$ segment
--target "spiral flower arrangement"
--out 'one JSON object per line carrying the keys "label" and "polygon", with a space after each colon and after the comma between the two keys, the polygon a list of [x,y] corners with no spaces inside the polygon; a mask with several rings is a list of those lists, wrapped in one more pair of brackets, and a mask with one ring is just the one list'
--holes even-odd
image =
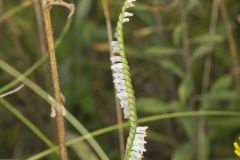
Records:
{"label": "spiral flower arrangement", "polygon": [[116,95],[119,101],[120,105],[123,110],[124,118],[129,120],[130,128],[129,135],[127,141],[125,153],[124,160],[140,160],[143,158],[143,154],[146,150],[144,146],[146,143],[145,139],[146,135],[146,129],[149,127],[137,127],[137,120],[136,103],[136,99],[134,95],[134,92],[130,75],[129,67],[128,62],[126,58],[125,51],[123,33],[123,25],[125,22],[129,22],[129,18],[134,14],[126,11],[127,8],[133,7],[136,0],[126,0],[122,8],[117,24],[115,35],[116,40],[112,41],[112,50],[114,54],[110,59],[112,64],[111,68],[113,73],[113,79]]}

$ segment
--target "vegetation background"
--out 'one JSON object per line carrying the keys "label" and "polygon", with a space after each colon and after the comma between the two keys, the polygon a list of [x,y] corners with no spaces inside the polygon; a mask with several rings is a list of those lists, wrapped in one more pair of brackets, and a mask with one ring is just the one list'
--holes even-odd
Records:
{"label": "vegetation background", "polygon": [[[147,151],[145,155],[145,160],[233,160],[238,159],[234,153],[233,142],[238,141],[240,121],[238,116],[231,116],[239,112],[240,104],[237,98],[240,93],[239,57],[240,31],[240,5],[239,0],[138,0],[133,10],[134,16],[125,26],[126,52],[131,69],[133,83],[137,99],[138,117],[152,117],[156,115],[167,115],[161,119],[153,120],[145,119],[149,127],[147,141]],[[79,121],[90,132],[98,130],[104,131],[94,138],[100,146],[100,152],[96,144],[85,141],[75,143],[69,147],[69,159],[97,160],[102,149],[112,159],[119,159],[120,155],[117,127],[105,132],[104,128],[117,124],[114,97],[114,93],[110,66],[107,33],[101,0],[72,0],[76,7],[75,13],[72,19],[67,20],[68,10],[62,7],[54,7],[51,12],[53,23],[54,36],[56,40],[56,50],[62,91],[66,99],[65,105],[69,112],[77,118],[78,122],[66,121],[67,140],[70,140],[87,133],[84,129],[80,127]],[[54,122],[50,117],[50,106],[46,95],[52,93],[45,36],[42,21],[40,5],[37,0],[0,0],[0,94],[19,85],[21,81],[26,86],[17,93],[0,100],[0,159],[25,159],[54,146],[56,142],[56,132]],[[124,0],[109,0],[109,8],[113,29],[115,26]],[[206,114],[221,113],[217,116],[191,116],[179,118],[183,112],[199,112]],[[56,159],[56,153],[51,153],[44,159]],[[75,128],[71,123],[78,124]],[[174,118],[169,118],[170,114]],[[23,73],[28,79],[24,78]],[[125,132],[127,136],[127,128]]]}

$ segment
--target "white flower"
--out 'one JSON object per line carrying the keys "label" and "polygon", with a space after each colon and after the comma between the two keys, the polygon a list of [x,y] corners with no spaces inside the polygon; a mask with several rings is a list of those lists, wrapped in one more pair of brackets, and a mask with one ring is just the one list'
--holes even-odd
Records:
{"label": "white flower", "polygon": [[117,96],[120,100],[128,98],[128,93],[124,91],[117,93]]}
{"label": "white flower", "polygon": [[110,59],[113,64],[116,63],[121,62],[121,57],[119,56],[112,56]]}
{"label": "white flower", "polygon": [[132,7],[134,6],[133,2],[137,1],[135,0],[128,0],[127,3],[127,8]]}
{"label": "white flower", "polygon": [[133,143],[132,150],[130,154],[130,160],[141,160],[143,157],[143,153],[146,152],[145,145],[147,142],[145,141],[145,137],[147,136],[146,132],[147,126],[143,127],[137,127],[136,132]]}
{"label": "white flower", "polygon": [[123,111],[125,120],[126,119],[128,119],[130,114],[129,105],[125,106],[124,105]]}
{"label": "white flower", "polygon": [[123,22],[121,23],[129,22],[129,18],[123,18]]}
{"label": "white flower", "polygon": [[118,41],[112,41],[112,49],[113,53],[119,53],[120,51],[120,50],[119,46]]}
{"label": "white flower", "polygon": [[111,67],[111,68],[114,72],[119,73],[120,72],[121,73],[124,71],[122,70],[124,66],[122,63],[115,63],[117,64],[113,64]]}
{"label": "white flower", "polygon": [[128,3],[132,3],[136,1],[137,0],[128,0]]}
{"label": "white flower", "polygon": [[129,17],[133,16],[133,13],[128,12],[124,12],[124,17],[127,18],[125,17]]}
{"label": "white flower", "polygon": [[124,12],[123,19],[123,23],[128,22],[129,22],[129,18],[127,18],[133,16],[133,13],[128,12]]}
{"label": "white flower", "polygon": [[113,73],[113,77],[117,79],[124,79],[124,74],[122,73]]}

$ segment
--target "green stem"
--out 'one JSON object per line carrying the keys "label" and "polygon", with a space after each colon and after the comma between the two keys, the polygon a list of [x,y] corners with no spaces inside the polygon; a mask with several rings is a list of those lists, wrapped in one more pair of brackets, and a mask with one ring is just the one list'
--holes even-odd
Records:
{"label": "green stem", "polygon": [[[179,118],[193,117],[200,116],[229,116],[240,117],[240,113],[228,111],[200,111],[196,112],[181,112],[164,114],[160,114],[158,115],[141,118],[136,122],[141,123],[143,123],[152,122],[160,120],[164,120],[168,119]],[[84,140],[86,140],[92,137],[95,137],[101,135],[117,130],[120,127],[117,125],[113,125],[111,126],[94,131],[90,133],[66,142],[66,145],[69,146],[73,144],[78,143]],[[32,156],[26,159],[27,160],[37,160],[47,156],[48,155],[58,150],[58,147],[54,147],[49,149]],[[122,127],[126,127],[130,125],[128,123],[124,123],[123,122]]]}

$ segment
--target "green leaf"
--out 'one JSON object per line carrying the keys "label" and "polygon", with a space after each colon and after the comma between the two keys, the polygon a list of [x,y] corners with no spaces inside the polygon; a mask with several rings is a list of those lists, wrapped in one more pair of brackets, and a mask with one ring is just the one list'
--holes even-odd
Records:
{"label": "green leaf", "polygon": [[217,92],[215,91],[219,92],[219,90],[224,90],[229,89],[232,84],[232,77],[229,75],[224,75],[222,76],[216,80],[213,84],[211,88],[211,92]]}
{"label": "green leaf", "polygon": [[223,41],[224,37],[221,35],[216,35],[218,34],[213,35],[207,34],[203,34],[205,35],[198,36],[192,39],[191,40],[192,43],[219,43]]}
{"label": "green leaf", "polygon": [[203,96],[203,100],[207,100],[216,101],[223,100],[227,101],[236,100],[237,96],[236,98],[236,93],[235,91],[227,90],[221,90],[223,91],[213,92],[215,93],[210,93],[206,95]]}
{"label": "green leaf", "polygon": [[188,138],[192,138],[193,136],[193,125],[192,120],[194,119],[190,118],[180,118],[182,119],[178,119],[178,123],[182,126],[180,127],[184,130],[185,136],[186,134]]}
{"label": "green leaf", "polygon": [[159,61],[159,65],[163,68],[167,70],[173,74],[181,78],[184,76],[184,73],[180,67],[181,66],[179,66],[171,61],[169,60],[168,60],[164,59],[166,60],[161,60]]}
{"label": "green leaf", "polygon": [[173,36],[173,38],[174,44],[179,45],[180,45],[181,38],[182,34],[183,25],[178,25],[174,28],[172,36]]}
{"label": "green leaf", "polygon": [[145,51],[149,54],[155,56],[169,56],[176,55],[178,53],[178,49],[170,47],[163,47],[153,46],[155,47],[150,47]]}
{"label": "green leaf", "polygon": [[176,102],[168,103],[163,102],[153,98],[141,98],[139,99],[138,99],[137,103],[138,111],[146,113],[154,114],[159,113],[164,113],[172,111],[174,111],[177,106]]}
{"label": "green leaf", "polygon": [[192,61],[195,61],[204,56],[208,54],[211,50],[209,46],[207,45],[203,45],[197,48],[193,51]]}
{"label": "green leaf", "polygon": [[189,0],[188,3],[187,8],[190,9],[191,9],[199,5],[200,5],[200,1],[198,0]]}
{"label": "green leaf", "polygon": [[173,160],[193,160],[194,152],[193,148],[194,149],[195,148],[192,143],[189,142],[181,146],[177,149],[173,155],[174,156],[170,159]]}
{"label": "green leaf", "polygon": [[178,92],[179,98],[181,103],[185,103],[186,101],[190,95],[192,90],[192,85],[189,79],[189,78],[186,77],[185,79],[180,86],[179,85]]}
{"label": "green leaf", "polygon": [[[90,147],[84,140],[83,142],[79,142],[72,145],[70,147],[74,152],[77,157],[82,160],[98,160],[98,157],[97,156]],[[67,139],[70,140],[78,137],[78,135],[77,135],[72,132],[68,131],[67,134]]]}

